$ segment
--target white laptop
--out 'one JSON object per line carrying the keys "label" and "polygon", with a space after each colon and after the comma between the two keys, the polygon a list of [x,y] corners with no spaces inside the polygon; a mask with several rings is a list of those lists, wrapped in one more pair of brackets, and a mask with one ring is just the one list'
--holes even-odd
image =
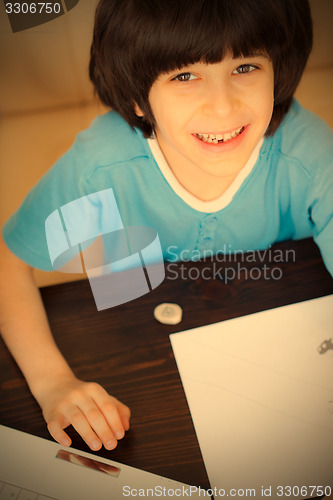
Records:
{"label": "white laptop", "polygon": [[232,495],[231,490],[239,490],[239,496],[253,496],[274,499],[284,498],[301,499],[316,497],[333,492],[333,295],[286,306],[174,334],[170,337],[211,486],[225,491],[225,496]]}
{"label": "white laptop", "polygon": [[87,453],[70,448],[65,448],[56,443],[19,431],[0,425],[0,500],[118,500],[128,497],[166,497],[171,496],[180,497],[201,498],[207,491],[194,486],[190,486],[150,473]]}

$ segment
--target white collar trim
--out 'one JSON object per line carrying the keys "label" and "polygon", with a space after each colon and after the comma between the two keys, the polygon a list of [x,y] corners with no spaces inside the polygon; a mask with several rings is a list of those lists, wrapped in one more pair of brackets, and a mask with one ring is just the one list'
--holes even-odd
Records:
{"label": "white collar trim", "polygon": [[225,208],[231,201],[243,182],[252,170],[258,158],[261,147],[264,141],[263,138],[259,141],[246,164],[237,175],[233,182],[221,196],[211,201],[202,201],[187,191],[179,182],[169,166],[161,149],[156,138],[148,138],[148,144],[155,160],[164,177],[176,194],[187,204],[192,208],[201,212],[211,213],[219,211]]}

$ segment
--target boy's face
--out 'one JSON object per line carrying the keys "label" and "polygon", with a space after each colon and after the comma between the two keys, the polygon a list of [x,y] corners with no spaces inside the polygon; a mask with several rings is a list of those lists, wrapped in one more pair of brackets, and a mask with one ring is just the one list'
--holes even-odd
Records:
{"label": "boy's face", "polygon": [[267,57],[260,55],[235,59],[230,56],[215,64],[205,64],[200,62],[166,74],[161,74],[150,89],[149,100],[156,124],[155,129],[159,144],[172,170],[182,176],[198,174],[198,179],[204,175],[223,177],[234,176],[245,165],[257,143],[263,136],[269,124],[273,109],[274,76],[272,63]]}

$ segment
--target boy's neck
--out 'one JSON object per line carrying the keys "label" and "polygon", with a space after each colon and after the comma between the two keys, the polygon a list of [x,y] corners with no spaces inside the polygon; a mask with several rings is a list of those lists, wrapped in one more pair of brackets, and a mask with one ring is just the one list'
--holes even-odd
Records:
{"label": "boy's neck", "polygon": [[238,164],[231,167],[222,165],[218,172],[218,176],[203,170],[179,157],[175,154],[170,149],[164,150],[157,139],[153,140],[168,167],[178,182],[186,191],[199,200],[205,202],[216,200],[226,192],[243,168],[251,162],[251,168],[256,161],[263,139],[260,140],[252,154],[250,159],[247,158]]}
{"label": "boy's neck", "polygon": [[239,172],[223,177],[210,176],[201,172],[188,176],[186,172],[181,171],[175,172],[170,165],[170,167],[178,181],[186,191],[201,201],[212,201],[222,196],[232,183]]}

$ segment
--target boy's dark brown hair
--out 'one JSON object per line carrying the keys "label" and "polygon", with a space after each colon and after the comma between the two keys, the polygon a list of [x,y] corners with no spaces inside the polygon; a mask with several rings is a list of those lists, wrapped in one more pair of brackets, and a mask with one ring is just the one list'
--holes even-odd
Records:
{"label": "boy's dark brown hair", "polygon": [[[149,92],[154,82],[160,74],[198,62],[219,63],[228,52],[235,57],[253,55],[259,52],[268,56],[272,60],[274,71],[274,110],[266,135],[273,135],[289,108],[312,47],[312,21],[308,0],[100,0],[96,13],[89,71],[91,79],[102,102],[120,113],[130,126],[140,128],[146,137],[150,137],[154,130],[154,118],[149,103]],[[145,114],[143,118],[136,115],[134,109],[135,102]]]}

